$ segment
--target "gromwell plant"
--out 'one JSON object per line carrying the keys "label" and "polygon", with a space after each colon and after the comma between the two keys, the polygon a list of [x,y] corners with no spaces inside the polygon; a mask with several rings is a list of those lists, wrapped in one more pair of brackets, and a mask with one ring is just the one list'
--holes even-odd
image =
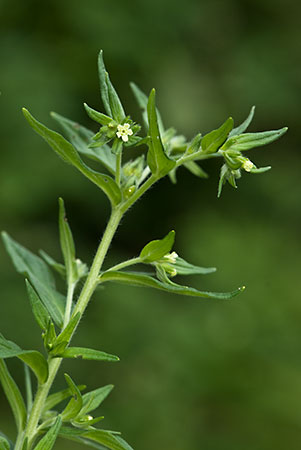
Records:
{"label": "gromwell plant", "polygon": [[[139,255],[110,267],[103,266],[110,245],[123,216],[150,187],[167,175],[175,183],[178,169],[183,167],[200,178],[207,178],[207,174],[199,163],[211,158],[220,158],[222,162],[218,187],[219,197],[226,182],[235,187],[238,179],[245,173],[255,174],[267,171],[270,167],[259,168],[245,155],[245,151],[273,142],[285,133],[287,128],[271,131],[252,133],[246,132],[254,114],[254,106],[245,121],[235,128],[231,116],[218,128],[203,136],[199,133],[189,141],[173,128],[165,128],[155,102],[155,89],[147,96],[132,82],[131,88],[142,113],[142,124],[134,122],[126,112],[109,78],[101,51],[98,60],[99,79],[104,112],[100,112],[85,104],[85,109],[89,117],[99,125],[99,130],[96,134],[83,126],[56,113],[51,114],[63,131],[63,135],[50,129],[38,121],[24,108],[23,113],[30,126],[44,139],[63,161],[74,167],[105,193],[111,205],[111,214],[91,266],[78,259],[71,229],[68,223],[63,199],[59,199],[59,234],[62,253],[62,262],[58,262],[43,251],[39,255],[35,255],[4,232],[3,237],[5,246],[17,271],[25,277],[28,298],[36,321],[42,331],[42,338],[45,350],[44,354],[36,350],[23,350],[15,343],[0,334],[0,379],[15,419],[17,430],[16,442],[12,443],[4,434],[0,434],[0,449],[31,450],[49,450],[53,448],[58,437],[88,445],[98,449],[127,450],[132,449],[118,433],[105,430],[95,425],[104,417],[92,415],[114,387],[110,384],[83,394],[85,385],[77,385],[69,375],[65,373],[66,389],[52,392],[53,384],[64,358],[77,358],[112,362],[120,360],[117,356],[109,354],[100,349],[76,347],[71,345],[72,338],[96,288],[110,282],[162,290],[170,293],[206,299],[231,299],[243,291],[244,286],[227,293],[202,291],[174,282],[177,275],[206,274],[214,272],[215,268],[205,268],[192,264],[177,254],[174,247],[175,231],[171,231],[163,238],[150,241],[142,249]],[[24,362],[26,397],[25,401],[4,360],[15,356]],[[63,294],[57,290],[54,274],[65,279],[66,289]],[[138,147],[142,153],[133,159],[129,159],[132,147]],[[90,159],[99,164],[99,171],[92,168],[86,163]],[[126,151],[127,157],[125,163],[123,156]],[[65,406],[59,407],[64,400]]]}

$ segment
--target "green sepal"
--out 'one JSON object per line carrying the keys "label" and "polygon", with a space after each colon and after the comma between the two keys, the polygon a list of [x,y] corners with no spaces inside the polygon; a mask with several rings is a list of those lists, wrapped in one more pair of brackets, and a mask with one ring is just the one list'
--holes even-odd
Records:
{"label": "green sepal", "polygon": [[205,298],[226,300],[234,297],[241,293],[246,287],[241,287],[233,291],[225,293],[215,292],[208,292],[200,291],[194,288],[178,285],[174,283],[172,284],[163,283],[150,276],[144,275],[140,275],[139,273],[123,272],[113,271],[109,271],[102,274],[99,278],[100,282],[114,281],[123,284],[131,285],[136,286],[141,286],[150,287],[172,293],[177,294],[188,296],[200,297]]}
{"label": "green sepal", "polygon": [[162,240],[154,240],[148,243],[142,250],[139,256],[142,262],[146,263],[150,263],[156,261],[160,259],[168,253],[169,253],[173,246],[175,238],[175,230],[171,230]]}
{"label": "green sepal", "polygon": [[162,177],[172,170],[175,166],[176,162],[170,159],[166,156],[162,142],[158,124],[156,109],[155,104],[155,90],[153,89],[150,94],[148,101],[147,108],[149,127],[149,135],[150,139],[148,143],[149,150],[147,156],[147,161],[152,173],[158,177]]}
{"label": "green sepal", "polygon": [[220,128],[214,130],[207,134],[202,138],[201,145],[203,152],[207,154],[215,153],[219,148],[226,140],[230,132],[233,128],[234,123],[232,117],[229,117]]}
{"label": "green sepal", "polygon": [[[43,410],[42,414],[44,414],[49,410],[53,409],[56,405],[60,403],[72,395],[73,395],[72,389],[68,388],[60,391],[49,395],[46,400]],[[85,389],[86,389],[86,385],[77,385],[78,390],[81,391]]]}
{"label": "green sepal", "polygon": [[240,151],[244,151],[261,146],[268,144],[276,140],[282,136],[288,130],[287,126],[277,130],[253,133],[248,133],[242,134],[232,137],[226,141],[221,150],[227,150],[231,148],[231,150]]}
{"label": "green sepal", "polygon": [[203,275],[212,273],[216,271],[216,268],[212,267],[206,268],[198,266],[193,265],[184,260],[183,258],[177,257],[175,263],[171,266],[176,269],[178,275],[188,275],[199,274]]}
{"label": "green sepal", "polygon": [[26,422],[27,415],[25,403],[23,399],[22,395],[16,383],[12,377],[4,361],[0,357],[0,381],[13,413],[17,428],[18,432],[20,432],[24,429]]}
{"label": "green sepal", "polygon": [[89,117],[93,120],[102,125],[107,125],[112,122],[112,118],[102,113],[97,111],[90,107],[85,103],[84,102],[84,107]]}
{"label": "green sepal", "polygon": [[18,345],[11,341],[5,339],[1,333],[0,335],[0,358],[7,359],[5,358],[17,357],[30,367],[36,376],[39,382],[42,384],[47,380],[48,376],[48,364],[46,360],[40,352],[33,350],[22,350]]}
{"label": "green sepal", "polygon": [[255,167],[250,170],[250,173],[257,174],[264,173],[268,171],[272,168],[271,166],[267,166],[265,167],[257,168]]}
{"label": "green sepal", "polygon": [[83,402],[81,393],[77,386],[73,381],[69,375],[65,373],[64,375],[67,383],[69,386],[72,397],[65,408],[61,414],[63,422],[68,421],[76,417],[82,408]]}
{"label": "green sepal", "polygon": [[23,109],[24,115],[30,125],[52,148],[63,160],[76,168],[87,178],[105,192],[114,207],[116,205],[121,201],[121,192],[118,186],[110,176],[99,173],[90,168],[83,162],[74,146],[58,133],[48,128],[38,121],[24,108]]}
{"label": "green sepal", "polygon": [[60,431],[59,435],[64,438],[78,441],[83,443],[88,442],[91,444],[95,442],[102,445],[99,447],[95,447],[103,450],[107,449],[112,450],[134,450],[121,438],[113,434],[109,431],[97,429],[93,428],[88,430],[84,430],[79,428],[72,427],[62,427]]}
{"label": "green sepal", "polygon": [[54,323],[50,320],[49,319],[45,333],[44,332],[42,336],[43,338],[44,346],[48,353],[49,352],[50,352],[56,339],[56,335]]}
{"label": "green sepal", "polygon": [[225,164],[223,164],[221,168],[219,181],[218,188],[218,192],[217,197],[220,198],[222,190],[223,187],[227,179],[227,175],[229,170],[227,165]]}
{"label": "green sepal", "polygon": [[76,149],[79,153],[94,161],[96,161],[103,165],[112,175],[115,175],[116,161],[115,155],[112,154],[110,147],[106,145],[102,145],[101,149],[95,149],[91,150],[91,141],[94,137],[94,133],[90,130],[79,124],[56,113],[52,112],[50,116],[57,121],[61,127],[67,138]]}
{"label": "green sepal", "polygon": [[245,120],[245,121],[241,123],[238,127],[233,128],[229,134],[229,138],[240,134],[244,133],[252,121],[254,116],[255,108],[253,105],[248,116]]}
{"label": "green sepal", "polygon": [[[54,356],[56,355],[56,352],[61,353],[64,351],[69,342],[74,331],[81,317],[81,315],[79,312],[73,316],[67,325],[63,330],[58,336],[53,343],[53,347],[51,351],[51,355]],[[65,347],[62,347],[62,343],[63,345]]]}
{"label": "green sepal", "polygon": [[59,198],[59,225],[60,243],[64,261],[66,270],[67,282],[72,284],[78,281],[78,276],[77,265],[75,259],[75,247],[73,238],[71,230],[67,220],[63,198]]}
{"label": "green sepal", "polygon": [[185,156],[188,155],[195,153],[200,149],[202,137],[201,133],[198,133],[192,140],[188,146],[185,152]]}
{"label": "green sepal", "polygon": [[68,347],[61,353],[56,354],[54,355],[55,357],[66,358],[79,358],[85,360],[108,361],[112,362],[121,360],[117,356],[106,353],[102,351],[92,349],[77,347]]}
{"label": "green sepal", "polygon": [[10,450],[10,445],[6,438],[5,438],[1,436],[0,437],[0,450]]}
{"label": "green sepal", "polygon": [[34,450],[51,450],[53,447],[58,436],[62,423],[62,417],[58,416],[55,422],[45,435],[34,448]]}
{"label": "green sepal", "polygon": [[196,162],[192,161],[188,161],[186,162],[182,165],[194,175],[198,177],[207,179],[208,177],[208,175]]}
{"label": "green sepal", "polygon": [[46,308],[43,304],[39,296],[34,289],[30,283],[27,279],[25,279],[28,296],[30,300],[32,310],[37,323],[44,332],[47,328],[50,318],[50,316]]}

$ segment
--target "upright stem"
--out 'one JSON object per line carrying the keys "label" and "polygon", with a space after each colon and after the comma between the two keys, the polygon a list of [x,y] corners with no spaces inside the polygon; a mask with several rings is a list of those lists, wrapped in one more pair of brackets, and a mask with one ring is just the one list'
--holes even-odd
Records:
{"label": "upright stem", "polygon": [[[97,282],[97,278],[106,254],[123,214],[116,208],[112,213],[92,264],[90,272],[87,278],[81,293],[74,311],[75,315],[78,311],[82,315],[95,289]],[[24,435],[24,439],[19,439],[15,450],[21,450],[26,436],[28,439],[28,449],[31,446],[35,437],[36,431],[45,402],[62,360],[61,358],[52,358],[49,363],[49,375],[47,380],[44,384],[39,385],[28,420]],[[70,299],[73,294],[71,287],[68,293]]]}
{"label": "upright stem", "polygon": [[70,319],[71,311],[73,296],[76,284],[77,283],[69,283],[68,286],[67,296],[66,303],[65,314],[64,319],[64,323],[63,328],[65,328],[68,323]]}
{"label": "upright stem", "polygon": [[121,182],[121,178],[122,160],[122,149],[116,156],[116,171],[115,180],[118,185],[119,187]]}

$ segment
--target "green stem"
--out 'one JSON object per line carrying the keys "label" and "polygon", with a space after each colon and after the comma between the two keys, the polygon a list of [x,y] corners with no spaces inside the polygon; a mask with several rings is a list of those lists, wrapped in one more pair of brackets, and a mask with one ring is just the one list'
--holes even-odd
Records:
{"label": "green stem", "polygon": [[140,263],[141,261],[140,257],[135,257],[137,258],[132,258],[128,260],[111,267],[111,268],[106,271],[116,271],[129,266]]}
{"label": "green stem", "polygon": [[[113,209],[110,219],[108,223],[94,259],[89,273],[73,312],[73,316],[78,313],[82,316],[98,283],[98,276],[109,247],[123,215],[134,203],[140,197],[144,194],[149,187],[157,181],[156,177],[151,175],[149,179],[134,193],[132,197],[125,202],[119,207]],[[14,450],[21,450],[25,439],[28,438],[28,449],[30,449],[36,435],[38,425],[42,411],[50,389],[55,378],[58,370],[62,361],[61,358],[50,359],[49,366],[49,375],[47,380],[43,385],[39,385],[31,410],[23,438],[18,438],[19,446]],[[71,286],[68,292],[68,300],[72,299],[73,293]]]}
{"label": "green stem", "polygon": [[121,182],[121,174],[122,156],[122,151],[120,151],[116,156],[116,171],[115,180],[118,186],[120,186]]}

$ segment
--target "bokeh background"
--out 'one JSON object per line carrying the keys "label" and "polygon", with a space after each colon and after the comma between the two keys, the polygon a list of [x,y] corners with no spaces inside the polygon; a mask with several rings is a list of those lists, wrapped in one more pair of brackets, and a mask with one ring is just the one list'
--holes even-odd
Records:
{"label": "bokeh background", "polygon": [[[197,264],[218,267],[218,273],[189,280],[197,288],[224,291],[245,284],[248,288],[242,296],[227,303],[174,296],[155,291],[111,285],[96,294],[75,338],[77,344],[103,349],[120,356],[122,362],[115,364],[77,361],[65,363],[64,368],[78,383],[86,383],[90,389],[113,382],[115,389],[99,411],[105,415],[104,428],[120,430],[136,450],[266,450],[301,449],[301,358],[300,237],[300,126],[301,50],[300,3],[295,0],[185,0],[136,0],[126,1],[81,0],[0,0],[0,134],[1,138],[0,175],[0,224],[16,239],[34,251],[41,248],[60,259],[57,226],[57,197],[65,198],[68,215],[77,243],[78,255],[90,264],[110,210],[105,197],[70,167],[66,166],[28,126],[19,110],[24,105],[45,124],[56,127],[48,112],[53,110],[95,129],[83,110],[84,101],[97,109],[101,109],[96,64],[98,49],[103,48],[111,78],[133,118],[139,121],[139,113],[128,86],[130,79],[146,91],[157,87],[157,100],[165,122],[191,138],[197,130],[205,133],[218,126],[231,114],[238,125],[254,103],[258,111],[249,130],[258,131],[289,126],[289,133],[276,143],[251,152],[250,156],[258,166],[272,164],[273,170],[263,175],[244,175],[236,191],[226,185],[220,200],[216,198],[220,161],[211,161],[205,165],[211,179],[203,181],[179,170],[178,184],[174,186],[166,179],[157,185],[127,215],[113,243],[107,264],[136,255],[145,243],[175,228],[177,232],[175,250],[188,260]],[[39,330],[31,315],[22,277],[16,274],[1,244],[0,250],[1,282],[0,324],[2,333],[26,349],[39,346]],[[13,420],[2,391],[0,395],[0,429],[14,439]],[[23,369],[17,360],[8,362],[19,384],[23,387]],[[57,449],[82,448],[67,441],[59,441]],[[65,387],[62,374],[58,377],[56,389]]]}

